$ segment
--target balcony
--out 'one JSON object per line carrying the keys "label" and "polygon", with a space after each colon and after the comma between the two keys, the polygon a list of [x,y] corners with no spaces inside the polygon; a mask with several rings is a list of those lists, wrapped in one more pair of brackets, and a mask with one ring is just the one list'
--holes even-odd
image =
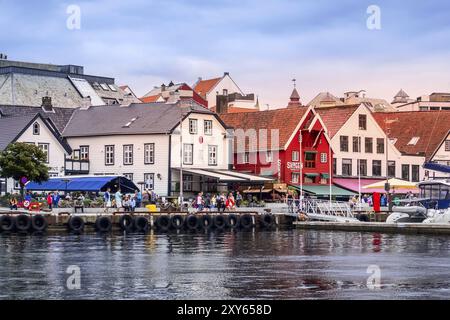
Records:
{"label": "balcony", "polygon": [[78,175],[89,174],[90,168],[90,162],[87,158],[82,160],[78,159],[66,158],[65,161],[65,175]]}

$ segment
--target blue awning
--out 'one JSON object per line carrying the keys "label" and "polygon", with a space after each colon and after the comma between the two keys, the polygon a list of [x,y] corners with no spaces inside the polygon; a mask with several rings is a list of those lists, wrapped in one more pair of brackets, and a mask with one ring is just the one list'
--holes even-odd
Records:
{"label": "blue awning", "polygon": [[124,192],[133,192],[138,189],[136,185],[133,182],[122,176],[97,176],[73,177],[67,176],[65,177],[61,177],[49,178],[49,180],[41,183],[33,182],[28,183],[25,187],[27,190],[34,191],[66,191],[70,192],[75,191],[80,191],[93,192],[104,191],[108,188],[115,192],[119,187]]}
{"label": "blue awning", "polygon": [[442,164],[427,162],[429,163],[425,163],[423,167],[426,169],[439,172],[446,173],[450,173],[450,166]]}

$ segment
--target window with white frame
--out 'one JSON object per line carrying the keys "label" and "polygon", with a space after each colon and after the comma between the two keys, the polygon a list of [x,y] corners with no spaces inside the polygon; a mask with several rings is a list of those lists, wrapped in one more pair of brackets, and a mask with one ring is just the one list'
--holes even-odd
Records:
{"label": "window with white frame", "polygon": [[299,173],[291,173],[291,182],[294,183],[299,183],[299,179],[300,175]]}
{"label": "window with white frame", "polygon": [[145,173],[144,176],[144,188],[147,189],[154,189],[154,173]]}
{"label": "window with white frame", "polygon": [[43,151],[46,156],[46,158],[45,162],[48,163],[49,163],[49,144],[47,143],[38,143],[38,147]]}
{"label": "window with white frame", "polygon": [[299,161],[299,151],[292,151],[292,161]]}
{"label": "window with white frame", "polygon": [[147,143],[149,144],[144,144],[144,164],[154,164],[155,159],[155,144],[153,143]]}
{"label": "window with white frame", "polygon": [[320,159],[321,163],[327,163],[327,153],[321,153],[320,155]]}
{"label": "window with white frame", "polygon": [[123,176],[128,179],[128,180],[133,181],[133,173],[124,173]]}
{"label": "window with white frame", "polygon": [[189,119],[189,133],[192,134],[197,134],[198,130],[197,129],[197,119]]}
{"label": "window with white frame", "polygon": [[19,190],[20,188],[20,182],[18,180],[14,180],[14,188],[15,190]]}
{"label": "window with white frame", "polygon": [[126,165],[132,165],[133,163],[133,145],[123,145],[123,164]]}
{"label": "window with white frame", "polygon": [[272,151],[266,151],[266,162],[269,163],[273,161],[273,158]]}
{"label": "window with white frame", "polygon": [[190,165],[194,164],[193,163],[193,144],[184,144],[183,147],[183,164]]}
{"label": "window with white frame", "polygon": [[217,165],[217,157],[218,147],[215,145],[208,145],[208,165],[214,166]]}
{"label": "window with white frame", "polygon": [[450,140],[446,140],[445,143],[445,151],[450,151]]}
{"label": "window with white frame", "polygon": [[38,122],[35,122],[33,125],[33,135],[40,135],[40,126]]}
{"label": "window with white frame", "polygon": [[114,161],[115,146],[113,145],[106,145],[105,148],[105,165],[109,166],[110,165],[114,165],[115,159]]}
{"label": "window with white frame", "polygon": [[88,160],[89,158],[89,146],[80,146],[80,160]]}
{"label": "window with white frame", "polygon": [[204,134],[207,135],[212,135],[212,127],[213,123],[212,120],[204,120]]}

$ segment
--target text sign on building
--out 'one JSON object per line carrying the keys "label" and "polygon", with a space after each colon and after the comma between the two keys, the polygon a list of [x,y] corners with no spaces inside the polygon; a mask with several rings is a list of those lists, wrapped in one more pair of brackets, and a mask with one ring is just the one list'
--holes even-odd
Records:
{"label": "text sign on building", "polygon": [[300,163],[298,162],[287,162],[287,168],[291,170],[300,170]]}

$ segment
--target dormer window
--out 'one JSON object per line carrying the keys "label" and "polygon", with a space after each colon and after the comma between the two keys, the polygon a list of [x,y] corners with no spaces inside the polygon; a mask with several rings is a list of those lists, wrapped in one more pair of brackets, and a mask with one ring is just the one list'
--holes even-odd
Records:
{"label": "dormer window", "polygon": [[38,122],[35,122],[33,125],[33,135],[40,135],[40,126]]}

